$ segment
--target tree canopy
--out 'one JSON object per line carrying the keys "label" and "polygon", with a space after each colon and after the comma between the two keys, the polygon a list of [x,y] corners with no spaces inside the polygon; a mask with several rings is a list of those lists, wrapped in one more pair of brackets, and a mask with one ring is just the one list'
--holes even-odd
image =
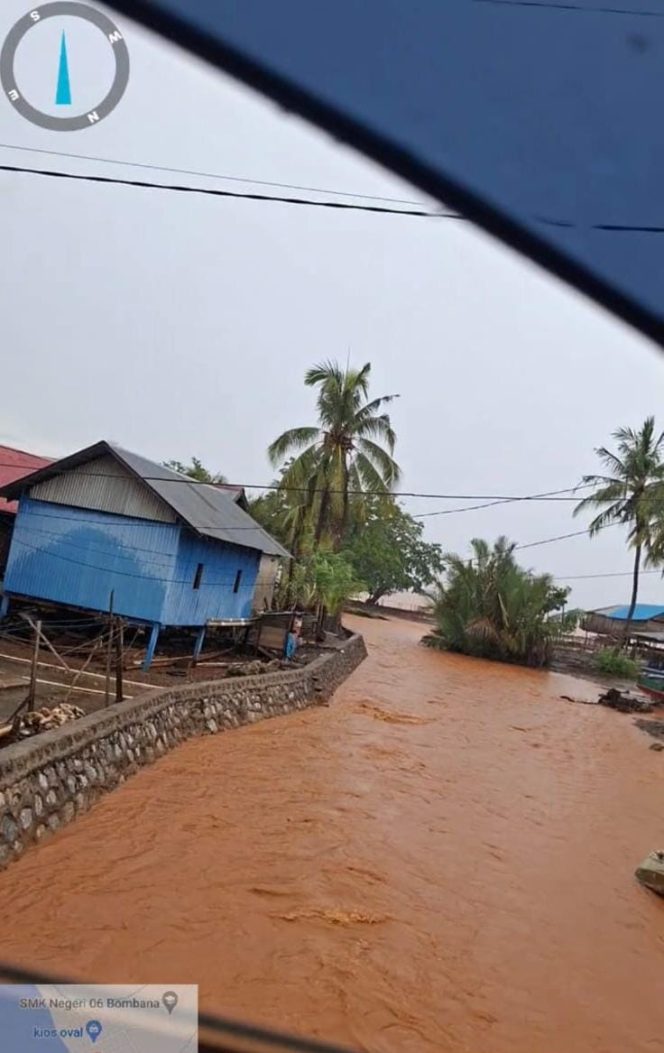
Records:
{"label": "tree canopy", "polygon": [[192,457],[189,466],[177,460],[171,460],[164,462],[164,466],[174,471],[186,476],[198,482],[224,484],[227,482],[226,477],[220,473],[213,473],[208,470],[197,457]]}
{"label": "tree canopy", "polygon": [[352,564],[343,553],[323,552],[319,550],[299,560],[293,574],[291,589],[295,602],[307,608],[322,607],[331,615],[338,617],[346,601],[351,597],[364,590],[364,584],[358,577]]}
{"label": "tree canopy", "polygon": [[433,609],[437,629],[424,640],[429,646],[474,656],[535,666],[547,665],[550,659],[552,642],[567,628],[566,618],[551,618],[552,613],[564,607],[569,590],[556,586],[550,575],[536,575],[517,564],[513,554],[515,545],[501,536],[492,546],[482,539],[474,539],[471,543],[474,558],[467,560],[453,553],[445,556],[446,580],[436,587]]}
{"label": "tree canopy", "polygon": [[588,510],[598,511],[589,526],[590,537],[595,536],[606,527],[615,524],[624,524],[628,529],[628,544],[634,551],[631,600],[623,631],[624,640],[628,638],[638,595],[640,567],[643,555],[652,563],[661,562],[664,554],[661,499],[664,488],[664,433],[656,433],[654,416],[646,419],[638,431],[623,426],[612,433],[617,445],[617,453],[602,446],[595,451],[607,474],[592,474],[583,476],[582,485],[593,487],[593,492],[581,500],[574,510],[575,515]]}
{"label": "tree canopy", "polygon": [[399,468],[393,458],[396,436],[385,408],[396,396],[388,395],[369,400],[370,362],[360,369],[344,368],[333,362],[326,362],[307,370],[304,384],[317,390],[318,424],[290,429],[278,437],[269,447],[268,454],[273,465],[282,467],[281,487],[296,494],[292,503],[296,525],[291,548],[298,555],[303,538],[310,529],[317,544],[327,536],[337,550],[341,547],[349,523],[351,494],[388,492],[399,480]]}
{"label": "tree canopy", "polygon": [[423,540],[424,525],[407,513],[391,498],[371,499],[366,516],[354,524],[344,551],[354,566],[359,578],[365,582],[370,603],[376,603],[383,595],[400,591],[412,591],[420,593],[435,583],[443,569],[443,558],[441,546]]}

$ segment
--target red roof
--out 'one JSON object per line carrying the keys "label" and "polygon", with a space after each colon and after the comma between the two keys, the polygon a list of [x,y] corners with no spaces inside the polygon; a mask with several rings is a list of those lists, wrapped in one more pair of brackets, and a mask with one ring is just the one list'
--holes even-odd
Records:
{"label": "red roof", "polygon": [[[0,445],[0,488],[52,463],[52,458],[46,458],[7,446]],[[8,501],[0,496],[0,512],[14,514],[17,510],[19,504],[15,501]]]}

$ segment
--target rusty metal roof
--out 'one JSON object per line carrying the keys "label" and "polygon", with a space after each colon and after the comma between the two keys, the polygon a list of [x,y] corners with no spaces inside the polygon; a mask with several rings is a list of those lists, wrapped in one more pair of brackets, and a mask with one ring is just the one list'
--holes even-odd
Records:
{"label": "rusty metal roof", "polygon": [[[5,486],[35,471],[52,463],[51,459],[46,458],[21,450],[0,444],[0,488]],[[18,506],[16,501],[9,501],[4,498],[0,497],[0,512],[4,513],[15,514]]]}

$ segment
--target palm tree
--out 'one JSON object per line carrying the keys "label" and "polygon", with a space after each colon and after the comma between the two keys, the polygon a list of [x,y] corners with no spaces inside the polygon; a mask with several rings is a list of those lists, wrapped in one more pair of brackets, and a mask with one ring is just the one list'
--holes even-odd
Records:
{"label": "palm tree", "polygon": [[634,557],[631,600],[623,632],[623,642],[628,639],[638,595],[639,575],[643,555],[651,562],[659,561],[654,526],[657,497],[661,492],[664,479],[664,465],[661,460],[664,444],[664,431],[656,436],[654,416],[646,419],[638,431],[622,426],[612,434],[617,443],[617,454],[603,447],[594,450],[607,471],[607,475],[585,475],[581,484],[595,487],[594,492],[579,502],[574,511],[574,516],[589,509],[601,509],[589,525],[589,533],[592,537],[611,524],[623,524],[629,527],[628,544],[634,551]]}
{"label": "palm tree", "polygon": [[389,417],[382,409],[397,396],[391,395],[368,400],[371,366],[369,362],[359,370],[341,367],[334,362],[326,362],[307,370],[304,384],[318,389],[317,405],[319,421],[317,425],[290,429],[277,438],[268,449],[269,460],[276,466],[293,457],[283,472],[281,485],[285,489],[294,489],[302,494],[302,503],[312,526],[315,517],[314,539],[318,543],[326,532],[332,536],[337,549],[340,545],[348,528],[350,493],[385,493],[398,482],[400,471],[392,456],[396,439]]}
{"label": "palm tree", "polygon": [[299,557],[307,546],[307,534],[309,525],[308,506],[310,489],[315,483],[315,474],[312,482],[305,475],[295,481],[295,474],[291,474],[291,489],[285,489],[283,482],[284,476],[291,470],[292,460],[288,460],[284,465],[269,491],[250,500],[250,514],[274,537],[282,543],[294,557]]}

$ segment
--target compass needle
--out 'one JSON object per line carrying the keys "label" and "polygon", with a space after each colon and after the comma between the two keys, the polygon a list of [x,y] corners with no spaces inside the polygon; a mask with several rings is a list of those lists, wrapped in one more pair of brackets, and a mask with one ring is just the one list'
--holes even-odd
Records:
{"label": "compass needle", "polygon": [[66,35],[63,29],[61,40],[58,75],[55,105],[70,105],[72,104]]}

